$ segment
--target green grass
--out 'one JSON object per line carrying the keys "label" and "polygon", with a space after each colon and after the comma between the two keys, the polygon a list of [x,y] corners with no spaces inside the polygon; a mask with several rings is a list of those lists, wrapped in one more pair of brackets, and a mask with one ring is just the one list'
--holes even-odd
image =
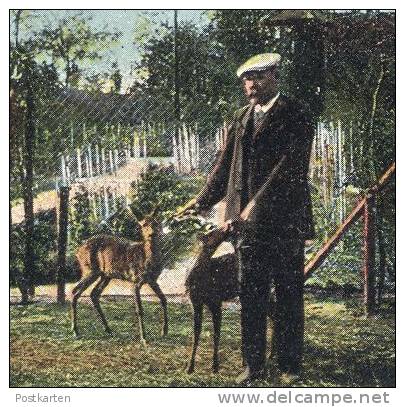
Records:
{"label": "green grass", "polygon": [[[192,376],[184,373],[191,345],[192,327],[191,310],[189,304],[169,304],[170,323],[168,337],[160,337],[160,308],[158,304],[144,301],[145,307],[148,345],[145,349],[139,343],[138,327],[134,320],[133,305],[129,300],[109,301],[104,300],[102,305],[114,334],[111,338],[105,334],[91,306],[85,302],[79,303],[79,326],[82,335],[82,339],[75,339],[70,330],[69,307],[52,304],[37,303],[26,306],[11,306],[11,365],[10,386],[15,387],[143,387],[175,387],[234,386],[234,378],[241,371],[239,313],[228,308],[224,312],[221,339],[221,368],[218,374],[211,373],[212,344],[211,322],[206,312],[195,372]],[[365,319],[357,307],[342,301],[320,300],[311,296],[306,298],[306,328],[303,376],[294,386],[327,387],[395,387],[395,328],[393,310],[385,312],[378,317]],[[269,379],[256,385],[274,387],[290,386],[280,381],[274,360],[270,360]]]}

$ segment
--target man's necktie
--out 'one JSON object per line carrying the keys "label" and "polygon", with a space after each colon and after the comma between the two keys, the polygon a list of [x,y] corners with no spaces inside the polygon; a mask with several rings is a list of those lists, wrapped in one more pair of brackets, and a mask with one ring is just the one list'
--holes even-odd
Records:
{"label": "man's necktie", "polygon": [[259,108],[254,110],[253,121],[254,125],[254,129],[256,132],[260,126],[263,120],[265,114],[261,108]]}

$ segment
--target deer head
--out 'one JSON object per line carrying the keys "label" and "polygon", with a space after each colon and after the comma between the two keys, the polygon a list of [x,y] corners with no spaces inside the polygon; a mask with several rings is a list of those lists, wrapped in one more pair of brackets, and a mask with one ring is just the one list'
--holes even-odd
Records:
{"label": "deer head", "polygon": [[152,264],[159,264],[161,259],[161,248],[160,250],[161,242],[160,242],[162,231],[162,226],[161,221],[157,218],[157,213],[159,209],[158,204],[154,209],[139,222],[145,246],[145,251],[146,255],[150,260]]}

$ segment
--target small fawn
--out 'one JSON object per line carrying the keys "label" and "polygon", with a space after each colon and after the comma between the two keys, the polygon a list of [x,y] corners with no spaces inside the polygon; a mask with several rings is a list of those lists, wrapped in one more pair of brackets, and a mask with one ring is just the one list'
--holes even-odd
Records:
{"label": "small fawn", "polygon": [[123,238],[107,235],[97,235],[87,240],[78,250],[76,254],[82,273],[82,278],[72,291],[73,296],[71,305],[72,315],[72,329],[75,335],[79,336],[77,325],[77,301],[84,291],[93,283],[98,280],[90,295],[93,304],[107,333],[111,332],[99,303],[99,299],[102,292],[112,279],[131,281],[135,284],[135,301],[140,329],[140,339],[142,344],[146,344],[143,309],[141,301],[140,289],[146,283],[151,287],[160,300],[163,312],[163,318],[162,335],[166,335],[168,330],[167,301],[157,282],[162,270],[161,263],[160,242],[162,230],[161,223],[155,219],[156,208],[152,213],[139,222],[141,229],[143,241],[134,242]]}
{"label": "small fawn", "polygon": [[[201,234],[197,237],[199,241],[199,251],[195,263],[188,273],[185,284],[193,307],[194,325],[194,333],[192,349],[190,359],[188,364],[187,373],[193,373],[195,366],[195,359],[202,327],[203,307],[205,304],[212,314],[214,331],[213,340],[213,361],[212,368],[213,372],[218,372],[219,368],[219,346],[222,315],[222,302],[233,299],[239,295],[240,286],[238,275],[238,264],[237,255],[234,253],[225,254],[221,256],[212,258],[212,256],[219,245],[222,242],[223,236],[220,231],[218,234],[214,232],[208,235]],[[269,305],[269,316],[273,318],[274,299],[271,297]],[[270,340],[271,346],[273,346],[272,340]]]}
{"label": "small fawn", "polygon": [[238,296],[239,292],[237,260],[235,254],[229,254],[216,258],[211,258],[221,241],[216,242],[217,237],[215,234],[209,235],[200,234],[198,237],[199,243],[199,253],[195,262],[188,274],[185,284],[193,307],[194,323],[194,334],[192,350],[187,372],[191,374],[194,370],[196,353],[202,327],[203,307],[206,304],[212,315],[214,330],[214,335],[213,339],[214,345],[213,363],[212,368],[215,373],[219,368],[219,354],[218,356],[221,323],[222,315],[222,302]]}

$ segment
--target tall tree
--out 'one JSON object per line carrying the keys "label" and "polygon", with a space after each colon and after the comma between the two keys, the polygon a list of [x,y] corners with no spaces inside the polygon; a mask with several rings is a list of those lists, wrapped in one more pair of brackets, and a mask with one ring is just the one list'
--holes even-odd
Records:
{"label": "tall tree", "polygon": [[65,86],[71,85],[72,76],[79,73],[83,68],[83,63],[100,59],[103,51],[112,46],[116,41],[121,33],[117,32],[111,32],[104,30],[96,30],[89,24],[91,17],[84,18],[81,12],[59,19],[56,24],[48,25],[40,29],[36,34],[39,39],[43,44],[43,48],[51,57],[54,63],[62,68],[65,78],[64,77]]}
{"label": "tall tree", "polygon": [[151,37],[144,46],[144,53],[138,66],[145,74],[146,78],[143,83],[143,92],[149,100],[151,115],[158,115],[170,123],[173,123],[179,119],[184,122],[191,123],[198,123],[204,128],[220,125],[225,115],[234,108],[235,88],[233,88],[233,95],[223,96],[229,88],[230,77],[224,76],[224,64],[223,53],[211,34],[209,27],[201,30],[191,23],[178,23],[175,37],[173,26],[160,37]]}

